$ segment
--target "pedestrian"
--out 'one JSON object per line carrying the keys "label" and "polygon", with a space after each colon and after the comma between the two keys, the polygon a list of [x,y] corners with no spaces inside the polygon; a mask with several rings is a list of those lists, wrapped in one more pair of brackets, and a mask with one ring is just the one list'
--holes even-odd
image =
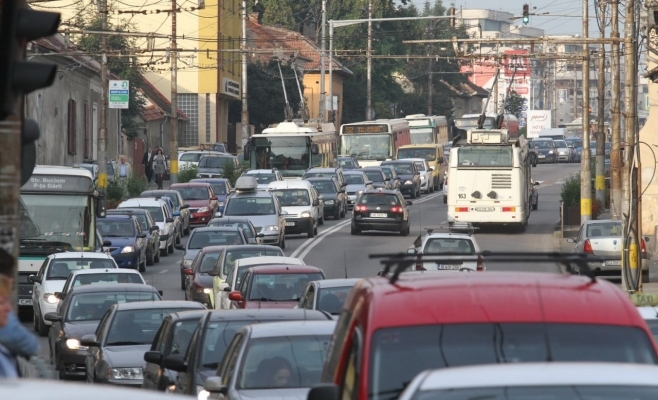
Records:
{"label": "pedestrian", "polygon": [[199,150],[202,151],[206,150],[205,149],[205,145],[204,144],[200,144],[199,146]]}
{"label": "pedestrian", "polygon": [[153,158],[153,171],[156,177],[156,182],[158,186],[158,189],[163,189],[163,183],[164,177],[166,170],[166,161],[165,157],[161,148],[156,149],[156,154]]}
{"label": "pedestrian", "polygon": [[16,314],[12,310],[10,298],[14,281],[13,277],[14,257],[2,248],[0,248],[0,378],[5,377],[18,377],[18,373],[16,357],[21,356],[27,358],[37,355],[39,351],[39,342],[35,335],[23,326]]}
{"label": "pedestrian", "polygon": [[129,179],[132,175],[132,169],[131,165],[127,161],[127,157],[121,154],[119,163],[115,165],[115,177],[118,177],[119,180],[125,180]]}
{"label": "pedestrian", "polygon": [[150,145],[145,153],[144,152],[142,163],[144,165],[146,178],[149,184],[151,183],[153,173],[152,168],[152,148]]}

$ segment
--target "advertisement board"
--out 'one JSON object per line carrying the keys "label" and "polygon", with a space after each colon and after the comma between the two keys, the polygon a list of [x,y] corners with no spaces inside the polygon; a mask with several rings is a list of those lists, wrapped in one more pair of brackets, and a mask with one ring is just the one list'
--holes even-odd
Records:
{"label": "advertisement board", "polygon": [[539,136],[539,132],[543,129],[550,129],[552,121],[551,120],[551,110],[527,110],[527,138],[535,138]]}

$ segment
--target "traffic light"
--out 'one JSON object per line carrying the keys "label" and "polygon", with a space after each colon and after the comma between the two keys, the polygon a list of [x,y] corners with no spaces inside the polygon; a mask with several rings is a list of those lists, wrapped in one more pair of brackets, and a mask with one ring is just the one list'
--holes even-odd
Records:
{"label": "traffic light", "polygon": [[[57,69],[57,65],[25,61],[25,50],[28,42],[55,34],[60,22],[60,13],[36,11],[29,8],[25,0],[4,0],[1,5],[0,12],[0,121],[6,120],[8,116],[23,117],[23,96],[35,90],[50,86],[54,79]],[[36,159],[36,151],[35,142],[40,136],[38,124],[34,121],[25,119],[21,123],[22,145],[22,184],[27,181],[33,170]]]}
{"label": "traffic light", "polygon": [[525,25],[527,25],[529,22],[529,6],[528,4],[524,4],[523,7],[523,15],[522,20]]}
{"label": "traffic light", "polygon": [[448,14],[450,18],[449,19],[449,25],[454,28],[456,25],[456,19],[455,14],[456,16],[456,11],[455,7],[450,7],[449,10]]}

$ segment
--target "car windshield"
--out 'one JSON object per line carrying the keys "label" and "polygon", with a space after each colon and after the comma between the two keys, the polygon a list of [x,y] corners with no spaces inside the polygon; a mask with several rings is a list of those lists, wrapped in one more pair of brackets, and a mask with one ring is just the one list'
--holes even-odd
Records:
{"label": "car windshield", "polygon": [[252,339],[248,345],[238,377],[237,388],[242,389],[267,389],[290,388],[303,388],[310,387],[320,382],[321,372],[331,336],[325,335],[290,336]]}
{"label": "car windshield", "polygon": [[227,193],[226,184],[224,183],[211,183],[211,188],[212,186],[213,192],[217,195],[226,195]]}
{"label": "car windshield", "polygon": [[376,206],[400,205],[400,201],[398,197],[394,194],[380,193],[367,193],[362,195],[359,201],[360,204],[367,204],[371,205]]}
{"label": "car windshield", "polygon": [[265,250],[228,250],[224,258],[224,262],[222,271],[225,277],[233,266],[236,260],[246,258],[259,257],[263,256],[282,257],[285,255],[281,249],[269,249]]}
{"label": "car windshield", "polygon": [[207,187],[176,187],[175,189],[180,193],[184,200],[207,200],[211,197],[208,190]]}
{"label": "car windshield", "polygon": [[423,250],[423,253],[460,254],[475,254],[475,248],[471,240],[456,238],[446,237],[444,238],[431,238],[427,241]]}
{"label": "car windshield", "polygon": [[370,357],[369,399],[380,400],[397,398],[406,385],[420,372],[429,369],[485,364],[552,361],[559,362],[611,362],[645,364],[653,364],[657,362],[653,345],[642,329],[626,326],[542,323],[470,323],[466,324],[410,326],[380,329],[373,334]]}
{"label": "car windshield", "polygon": [[146,232],[148,232],[148,227],[149,229],[147,218],[145,214],[134,214],[138,221],[142,230]]}
{"label": "car windshield", "polygon": [[132,219],[120,219],[122,220],[107,218],[100,218],[96,220],[97,227],[103,237],[132,237],[136,236],[135,225]]}
{"label": "car windshield", "polygon": [[474,146],[472,147],[462,147],[458,149],[458,162],[459,166],[495,166],[512,167],[512,149],[508,147],[486,147]]}
{"label": "car windshield", "polygon": [[392,168],[389,166],[386,167],[382,166],[382,168],[381,168],[387,179],[391,179],[393,176]]}
{"label": "car windshield", "polygon": [[519,400],[523,399],[560,400],[646,400],[658,398],[658,386],[641,386],[635,385],[631,386],[607,385],[603,382],[598,385],[558,385],[554,384],[541,386],[486,387],[468,388],[454,388],[438,390],[419,391],[411,399],[416,400],[433,400],[437,399],[464,400],[482,399],[491,400]]}
{"label": "car windshield", "polygon": [[567,143],[566,142],[561,140],[556,140],[555,143],[556,147],[561,148],[565,148],[567,147]]}
{"label": "car windshield", "polygon": [[409,175],[413,174],[413,167],[411,163],[393,163],[395,164],[391,164],[398,175]]}
{"label": "car windshield", "polygon": [[186,249],[201,249],[208,246],[221,246],[239,244],[245,244],[237,228],[234,230],[230,230],[212,231],[208,230],[200,231],[194,230],[189,240],[189,243]]}
{"label": "car windshield", "polygon": [[276,176],[275,174],[271,174],[259,173],[258,174],[254,173],[255,174],[248,174],[246,175],[256,179],[258,184],[268,184],[271,182],[276,180]]}
{"label": "car windshield", "polygon": [[113,259],[66,258],[62,259],[58,258],[53,260],[46,277],[46,280],[66,280],[71,272],[77,270],[111,268],[113,269],[118,268]]}
{"label": "car windshield", "polygon": [[339,315],[346,300],[353,286],[343,286],[341,287],[321,288],[318,293],[318,300],[319,298],[317,309],[323,311],[327,312],[333,315]]}
{"label": "car windshield", "polygon": [[248,222],[244,221],[245,222],[224,222],[223,219],[218,219],[207,226],[226,227],[233,227],[241,229],[247,238],[254,238],[254,234],[251,229],[251,227]]}
{"label": "car windshield", "polygon": [[425,163],[419,162],[415,162],[415,164],[418,170],[421,171],[426,171],[424,164]]}
{"label": "car windshield", "polygon": [[365,183],[364,178],[362,175],[350,174],[345,174],[345,180],[348,185],[353,184],[361,184],[361,185]]}
{"label": "car windshield", "polygon": [[418,158],[422,158],[428,161],[432,161],[436,160],[436,156],[437,150],[436,148],[407,148],[403,149],[399,149],[397,158],[399,159]]}
{"label": "car windshield", "polygon": [[184,153],[186,154],[181,155],[179,159],[180,161],[187,162],[199,162],[200,159],[202,154],[200,153]]}
{"label": "car windshield", "polygon": [[582,141],[580,140],[567,140],[567,143],[571,144],[575,147],[582,147]]}
{"label": "car windshield", "polygon": [[146,284],[140,273],[135,271],[134,273],[101,272],[93,274],[79,274],[74,277],[71,286],[74,287],[91,284],[120,284],[125,283]]}
{"label": "car windshield", "polygon": [[616,221],[614,222],[600,223],[592,224],[588,224],[587,228],[586,237],[596,237],[600,236],[609,237],[614,237],[621,236],[622,230],[621,221]]}
{"label": "car windshield", "polygon": [[230,216],[264,215],[272,215],[276,213],[276,209],[274,201],[271,197],[253,197],[249,198],[235,197],[231,198],[226,207],[225,215]]}
{"label": "car windshield", "polygon": [[216,370],[230,343],[239,329],[246,325],[250,324],[259,323],[259,321],[249,320],[247,321],[213,321],[209,322],[206,328],[201,349],[201,357],[199,357],[200,362],[198,366],[202,370]]}
{"label": "car windshield", "polygon": [[282,274],[256,274],[254,275],[248,300],[255,301],[299,301],[302,292],[307,283],[311,281],[324,279],[320,273],[306,273],[302,274],[292,273]]}
{"label": "car windshield", "polygon": [[533,142],[537,148],[553,148],[553,141],[542,140],[540,141],[533,141]]}
{"label": "car windshield", "polygon": [[320,177],[318,178],[329,178],[333,177],[337,179],[338,179],[338,177],[336,173],[332,172],[327,172],[311,171],[304,174],[303,179]]}
{"label": "car windshield", "polygon": [[207,168],[218,169],[222,170],[225,168],[226,164],[233,163],[233,159],[228,157],[205,156],[200,159],[199,164],[199,168]]}
{"label": "car windshield", "polygon": [[219,257],[221,253],[217,252],[218,253],[207,253],[203,255],[203,258],[198,265],[196,272],[205,273],[211,272],[216,269],[217,262]]}
{"label": "car windshield", "polygon": [[139,196],[142,197],[159,197],[163,199],[163,201],[166,201],[171,200],[172,203],[174,207],[178,207],[180,206],[178,196],[174,194],[170,193],[164,193],[159,192],[147,191],[148,192],[144,192]]}
{"label": "car windshield", "polygon": [[163,211],[161,207],[140,207],[138,208],[144,209],[150,212],[155,222],[164,222],[164,216]]}
{"label": "car windshield", "polygon": [[384,182],[384,178],[382,174],[382,172],[373,170],[366,170],[364,172],[370,181],[375,182]]}
{"label": "car windshield", "polygon": [[170,355],[185,355],[186,353],[194,332],[198,324],[198,320],[193,319],[191,320],[187,320],[179,321],[175,323],[174,328],[173,339],[171,345]]}
{"label": "car windshield", "polygon": [[304,189],[278,189],[274,191],[274,192],[278,199],[280,204],[284,207],[293,206],[309,206],[310,202],[308,190]]}
{"label": "car windshield", "polygon": [[160,326],[165,316],[171,313],[188,310],[191,308],[158,308],[134,310],[128,310],[118,311],[111,323],[105,343],[106,346],[141,345],[151,345]]}
{"label": "car windshield", "polygon": [[339,164],[341,167],[348,168],[356,168],[356,164],[352,158],[339,158]]}
{"label": "car windshield", "polygon": [[122,292],[118,289],[117,292],[105,293],[90,293],[76,294],[71,300],[68,307],[66,321],[68,322],[91,321],[100,321],[104,314],[113,304],[122,303],[150,301],[157,301],[162,299],[157,293],[149,291],[139,292]]}
{"label": "car windshield", "polygon": [[316,190],[320,193],[337,193],[336,185],[332,182],[334,181],[327,180],[325,181],[313,181],[312,184]]}

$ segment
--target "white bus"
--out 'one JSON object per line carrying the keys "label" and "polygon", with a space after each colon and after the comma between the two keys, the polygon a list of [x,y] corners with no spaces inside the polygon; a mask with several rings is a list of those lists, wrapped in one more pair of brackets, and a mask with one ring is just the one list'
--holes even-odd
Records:
{"label": "white bus", "polygon": [[28,182],[21,188],[20,197],[21,218],[18,271],[18,306],[32,307],[32,290],[33,284],[29,279],[30,275],[37,274],[48,255],[55,253],[69,251],[101,251],[102,247],[96,232],[96,217],[105,217],[105,201],[98,195],[92,173],[83,167],[70,167],[37,165]]}
{"label": "white bus", "polygon": [[447,216],[449,224],[456,222],[469,222],[475,225],[501,225],[514,226],[524,231],[530,214],[531,171],[527,141],[522,137],[513,141],[508,139],[507,130],[470,130],[467,135],[467,139],[453,147],[449,159],[449,183]]}
{"label": "white bus", "polygon": [[409,122],[404,119],[380,119],[373,121],[369,121],[347,124],[343,124],[340,129],[340,154],[345,155],[350,155],[359,160],[359,165],[363,167],[375,166],[379,166],[381,162],[395,157],[398,148],[404,145],[411,144]]}
{"label": "white bus", "polygon": [[284,179],[301,179],[306,170],[312,167],[332,167],[336,158],[337,147],[336,130],[332,123],[305,123],[297,121],[280,123],[274,126],[264,129],[262,133],[253,135],[245,148],[244,161],[250,161],[250,169],[270,169],[275,168],[280,172]]}
{"label": "white bus", "polygon": [[409,123],[411,144],[445,144],[449,142],[449,130],[446,117],[442,116],[427,116],[423,114],[415,114],[404,117]]}

